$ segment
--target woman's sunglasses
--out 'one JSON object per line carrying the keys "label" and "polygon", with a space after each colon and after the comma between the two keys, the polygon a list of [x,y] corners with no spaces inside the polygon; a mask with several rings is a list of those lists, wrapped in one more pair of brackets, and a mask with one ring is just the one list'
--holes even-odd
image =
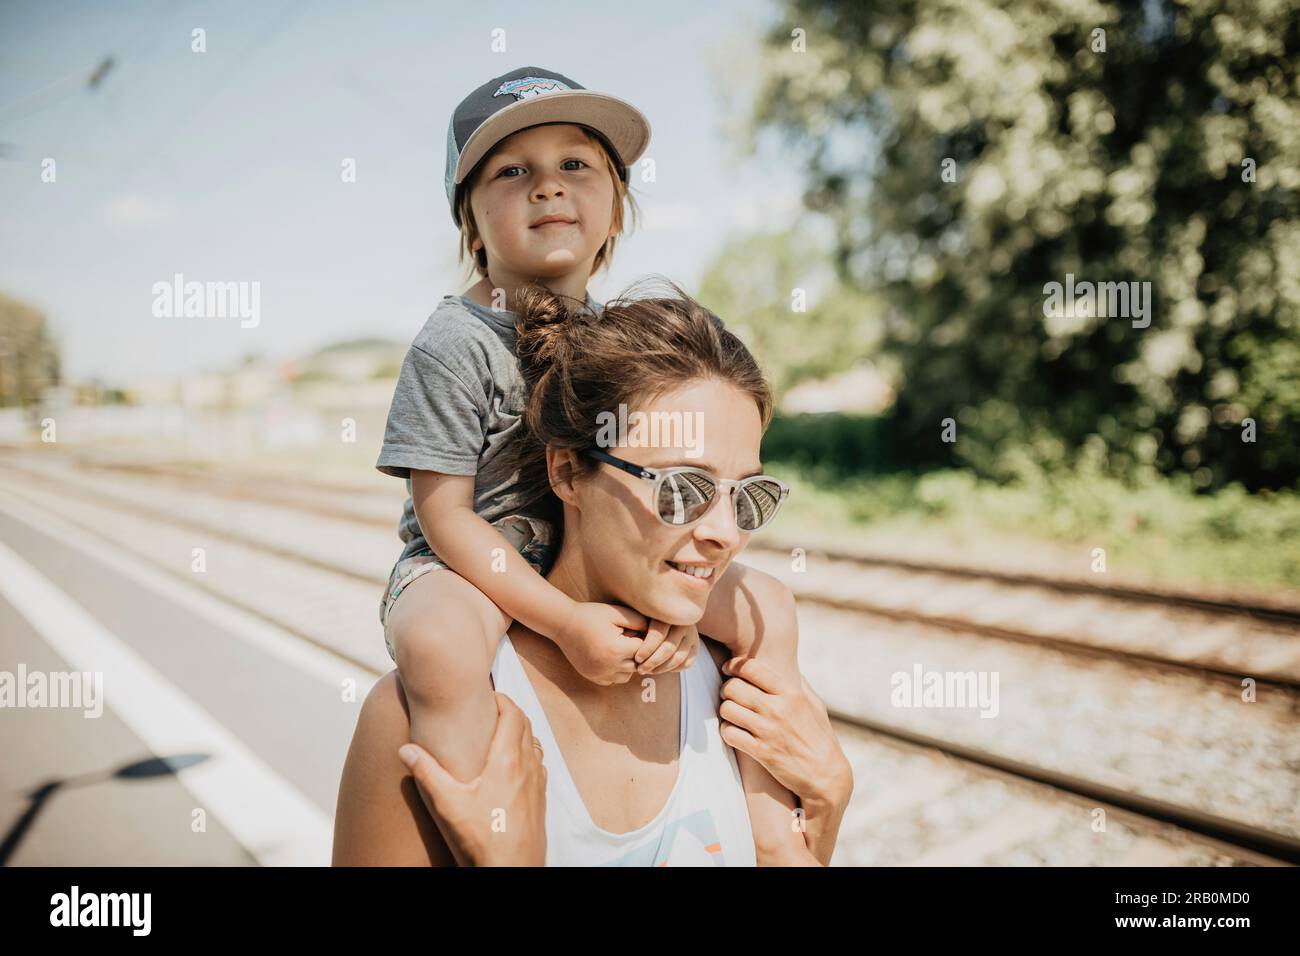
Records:
{"label": "woman's sunglasses", "polygon": [[598,448],[589,448],[583,453],[599,461],[612,465],[639,478],[655,482],[653,497],[657,516],[666,524],[677,528],[701,519],[709,509],[720,488],[735,488],[733,499],[737,527],[746,532],[757,531],[771,522],[790,492],[789,486],[778,479],[763,474],[742,479],[719,479],[703,469],[688,467],[674,467],[663,469],[650,469],[615,457]]}

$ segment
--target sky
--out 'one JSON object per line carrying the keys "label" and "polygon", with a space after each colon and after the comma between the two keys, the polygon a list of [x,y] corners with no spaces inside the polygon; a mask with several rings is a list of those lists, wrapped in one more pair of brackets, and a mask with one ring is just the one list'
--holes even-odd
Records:
{"label": "sky", "polygon": [[[60,342],[66,379],[123,386],[229,366],[250,353],[279,360],[343,339],[374,336],[410,341],[441,298],[469,286],[456,259],[457,237],[443,187],[446,127],[453,107],[473,88],[518,66],[539,65],[635,104],[650,120],[657,181],[636,184],[642,228],[620,240],[612,270],[593,279],[589,291],[603,301],[646,273],[664,274],[691,290],[728,235],[780,227],[798,215],[800,178],[770,140],[747,158],[730,131],[754,94],[758,41],[778,9],[770,2],[596,4],[333,2],[309,0],[16,3],[0,0],[0,291],[43,310]],[[188,281],[260,283],[260,319],[157,317],[153,287],[179,273]],[[84,79],[110,54],[115,62],[94,89]],[[344,158],[355,159],[356,182],[344,183],[340,174]],[[191,51],[194,29],[206,31],[206,52]],[[495,29],[507,47],[493,51]]]}

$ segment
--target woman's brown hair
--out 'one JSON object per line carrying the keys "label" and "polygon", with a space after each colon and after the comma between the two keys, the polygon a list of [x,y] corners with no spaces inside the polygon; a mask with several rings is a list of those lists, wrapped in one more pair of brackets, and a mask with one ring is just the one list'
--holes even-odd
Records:
{"label": "woman's brown hair", "polygon": [[[562,512],[550,486],[545,451],[547,445],[580,450],[595,446],[602,412],[617,414],[620,404],[631,406],[697,379],[714,379],[734,385],[754,398],[765,432],[775,410],[772,390],[751,352],[714,314],[669,280],[656,277],[634,284],[595,314],[577,300],[558,295],[539,285],[526,286],[516,295],[516,351],[527,392],[520,437],[512,443],[509,460],[512,470],[518,468],[521,491],[527,501],[556,522]],[[578,456],[579,474],[593,470],[599,464],[584,456]],[[651,282],[668,287],[660,296],[641,296]]]}
{"label": "woman's brown hair", "polygon": [[[612,223],[615,233],[599,250],[594,260],[592,270],[593,275],[611,262],[618,238],[624,231],[624,203],[630,212],[631,224],[634,229],[639,221],[640,211],[627,183],[622,178],[615,152],[604,137],[587,127],[578,125],[589,141],[597,146],[614,184]],[[467,178],[457,189],[455,196],[456,214],[461,224],[458,262],[463,264],[467,258],[472,262],[474,271],[479,276],[488,276],[486,248],[473,252],[473,244],[480,236],[470,203],[471,193],[493,153],[490,151],[475,167]]]}

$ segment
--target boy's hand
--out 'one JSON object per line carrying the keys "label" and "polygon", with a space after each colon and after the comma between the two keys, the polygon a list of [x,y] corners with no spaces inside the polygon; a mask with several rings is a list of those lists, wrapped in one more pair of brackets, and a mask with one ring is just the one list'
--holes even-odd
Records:
{"label": "boy's hand", "polygon": [[637,653],[637,674],[664,674],[688,668],[692,665],[700,646],[700,639],[696,625],[669,625],[652,619],[641,648]]}
{"label": "boy's hand", "polygon": [[641,637],[628,635],[625,631],[646,631],[649,622],[644,616],[629,608],[601,603],[580,602],[553,639],[575,669],[586,679],[601,685],[626,683],[636,671],[636,655],[645,643]]}

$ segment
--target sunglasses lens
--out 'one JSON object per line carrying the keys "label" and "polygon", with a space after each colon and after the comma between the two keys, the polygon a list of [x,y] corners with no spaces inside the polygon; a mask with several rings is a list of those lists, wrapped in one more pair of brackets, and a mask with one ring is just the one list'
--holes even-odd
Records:
{"label": "sunglasses lens", "polygon": [[[662,520],[673,525],[684,525],[699,519],[708,509],[717,493],[717,485],[708,474],[701,472],[681,472],[664,477],[659,487],[657,506]],[[767,524],[776,513],[781,503],[782,495],[781,487],[777,482],[765,479],[750,482],[738,491],[735,502],[737,526],[743,531],[749,532],[757,530]]]}
{"label": "sunglasses lens", "polygon": [[754,531],[768,523],[775,514],[781,501],[781,488],[775,481],[759,480],[750,483],[740,490],[736,500],[737,522],[738,527],[746,531]]}
{"label": "sunglasses lens", "polygon": [[678,525],[689,523],[704,515],[717,492],[716,484],[705,474],[696,472],[683,472],[667,476],[660,484],[657,505],[660,516],[669,524]]}

